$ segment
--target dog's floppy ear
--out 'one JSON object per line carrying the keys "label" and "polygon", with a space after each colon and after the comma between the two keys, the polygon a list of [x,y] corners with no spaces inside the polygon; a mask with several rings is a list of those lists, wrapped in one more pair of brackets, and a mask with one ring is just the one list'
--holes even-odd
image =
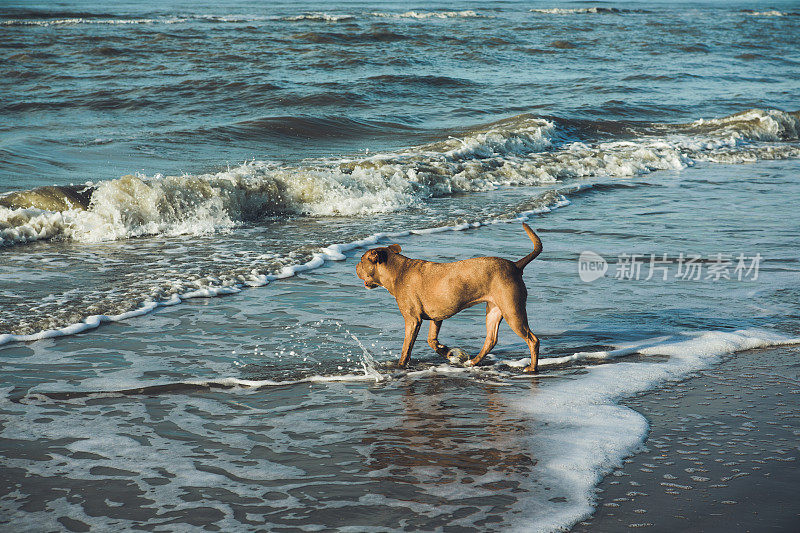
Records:
{"label": "dog's floppy ear", "polygon": [[386,249],[373,249],[368,252],[367,256],[367,260],[373,263],[378,264],[382,263],[386,261],[388,256]]}
{"label": "dog's floppy ear", "polygon": [[398,244],[390,244],[392,245],[388,246],[388,249],[395,253],[400,253],[402,250],[400,245]]}

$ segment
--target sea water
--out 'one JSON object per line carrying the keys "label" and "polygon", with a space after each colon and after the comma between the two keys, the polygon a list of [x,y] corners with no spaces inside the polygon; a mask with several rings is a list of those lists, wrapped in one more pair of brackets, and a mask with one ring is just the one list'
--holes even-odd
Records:
{"label": "sea water", "polygon": [[[323,12],[294,3],[212,5],[72,2],[55,9],[43,4],[6,4],[2,11],[2,112],[6,120],[0,131],[0,356],[2,362],[0,522],[16,530],[102,528],[272,530],[276,528],[378,530],[460,528],[546,531],[569,526],[591,513],[598,481],[644,442],[648,422],[617,400],[680,378],[738,351],[796,342],[800,338],[796,209],[799,163],[797,9],[790,4],[557,4],[537,3],[409,5],[343,3]],[[523,375],[527,346],[504,326],[487,364],[470,370],[451,364],[428,349],[422,331],[408,370],[395,369],[404,323],[385,290],[366,291],[353,271],[365,248],[397,241],[408,256],[446,262],[483,254],[519,259],[531,250],[521,219],[538,229],[546,251],[526,269],[531,327],[543,343],[540,375]],[[442,342],[474,354],[484,341],[483,309],[478,306],[443,323]],[[605,262],[605,275],[584,282],[581,259],[587,251]]]}

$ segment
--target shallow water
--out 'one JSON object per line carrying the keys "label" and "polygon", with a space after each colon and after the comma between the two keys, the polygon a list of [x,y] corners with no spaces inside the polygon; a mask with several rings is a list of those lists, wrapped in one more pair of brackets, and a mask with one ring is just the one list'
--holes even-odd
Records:
{"label": "shallow water", "polygon": [[[346,3],[322,14],[293,4],[240,2],[221,8],[201,3],[115,4],[69,2],[57,10],[38,4],[7,4],[0,17],[7,60],[0,65],[0,100],[6,126],[0,126],[0,508],[0,523],[15,530],[141,528],[150,530],[399,529],[551,530],[570,526],[591,513],[596,483],[642,443],[648,422],[615,401],[711,365],[724,353],[794,342],[800,334],[795,206],[799,194],[798,11],[792,3],[587,5],[510,2],[495,6],[444,3],[429,11],[396,4]],[[518,221],[527,220],[541,235],[546,251],[526,269],[532,330],[542,339],[542,373],[522,376],[527,346],[506,327],[486,365],[472,370],[451,366],[419,340],[409,370],[394,370],[403,324],[393,300],[383,289],[367,292],[354,274],[355,260],[372,244],[398,242],[409,256],[444,262],[482,254],[521,258],[531,247]],[[484,341],[483,310],[476,306],[443,324],[442,340],[473,354]],[[587,250],[607,260],[606,275],[587,283],[579,275],[579,257]]]}
{"label": "shallow water", "polygon": [[[745,166],[710,166],[614,183],[615,189],[587,190],[572,197],[572,204],[531,219],[545,243],[545,253],[526,269],[532,329],[542,338],[543,372],[536,378],[519,373],[527,347],[502,325],[499,344],[485,365],[475,369],[454,368],[419,342],[408,372],[387,368],[401,346],[402,321],[391,297],[381,289],[368,292],[354,275],[354,256],[297,276],[226,297],[195,300],[75,336],[4,346],[3,454],[6,459],[3,505],[13,527],[39,529],[75,520],[98,527],[263,529],[345,527],[355,530],[427,529],[449,525],[479,530],[518,529],[545,530],[574,523],[591,511],[593,485],[638,445],[648,429],[643,417],[613,401],[712,364],[723,353],[789,341],[800,332],[795,290],[800,272],[791,243],[798,229],[784,196],[797,190],[795,161]],[[680,280],[672,263],[669,279],[614,280],[619,254],[666,254],[672,259],[682,253],[763,255],[757,280]],[[530,246],[518,223],[502,223],[466,230],[396,238],[409,256],[447,261],[475,254],[525,255]],[[475,307],[444,323],[442,341],[474,353],[483,341],[483,310]],[[610,261],[608,276],[584,284],[577,274],[578,252],[592,249]],[[551,366],[547,360],[575,355],[575,361]],[[696,213],[705,209],[717,213],[714,219],[698,220]]]}

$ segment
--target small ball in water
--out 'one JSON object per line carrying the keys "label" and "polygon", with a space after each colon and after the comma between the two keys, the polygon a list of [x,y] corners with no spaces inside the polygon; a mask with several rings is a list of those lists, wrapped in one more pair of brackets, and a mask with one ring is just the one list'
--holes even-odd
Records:
{"label": "small ball in water", "polygon": [[447,354],[447,358],[453,363],[462,363],[466,361],[470,358],[468,354],[462,350],[458,348],[451,348]]}

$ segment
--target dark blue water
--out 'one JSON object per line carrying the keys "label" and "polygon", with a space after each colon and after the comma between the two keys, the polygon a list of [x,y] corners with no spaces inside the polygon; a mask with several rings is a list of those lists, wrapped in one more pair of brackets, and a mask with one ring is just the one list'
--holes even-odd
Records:
{"label": "dark blue water", "polygon": [[52,7],[51,2],[3,2],[0,78],[0,111],[5,120],[0,132],[0,192],[36,186],[111,179],[136,172],[152,175],[208,172],[251,159],[295,162],[305,158],[390,150],[444,138],[466,128],[523,113],[589,121],[586,128],[620,130],[626,121],[679,122],[721,117],[752,108],[796,110],[800,72],[797,38],[800,9],[795,2],[670,2],[602,3],[602,12],[541,13],[530,9],[587,10],[595,3],[504,2],[499,4],[440,2],[428,10],[414,4],[339,2],[322,11],[316,3],[235,1],[224,4],[197,2],[71,2]]}

